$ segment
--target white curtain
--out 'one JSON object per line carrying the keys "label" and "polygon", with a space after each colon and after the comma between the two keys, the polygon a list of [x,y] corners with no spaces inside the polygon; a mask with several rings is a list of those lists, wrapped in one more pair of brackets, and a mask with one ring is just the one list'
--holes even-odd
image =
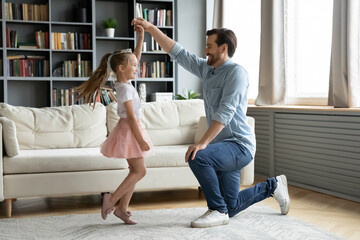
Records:
{"label": "white curtain", "polygon": [[261,0],[261,43],[260,56],[259,79],[259,92],[255,102],[256,105],[285,105],[285,99],[286,81],[285,72],[285,16],[285,8],[286,0]]}
{"label": "white curtain", "polygon": [[334,0],[333,25],[332,41],[331,60],[330,78],[329,85],[328,105],[336,107],[351,108],[360,107],[360,43],[360,23],[360,5],[359,0]]}

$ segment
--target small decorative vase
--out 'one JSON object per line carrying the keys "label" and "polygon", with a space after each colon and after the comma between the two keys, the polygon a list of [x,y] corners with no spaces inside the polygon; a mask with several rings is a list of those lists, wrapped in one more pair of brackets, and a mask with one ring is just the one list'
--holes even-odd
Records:
{"label": "small decorative vase", "polygon": [[138,87],[138,91],[139,97],[141,102],[146,102],[146,84],[144,83],[140,83]]}
{"label": "small decorative vase", "polygon": [[116,28],[107,28],[106,30],[105,28],[106,34],[106,36],[109,37],[113,38],[114,37],[115,29]]}

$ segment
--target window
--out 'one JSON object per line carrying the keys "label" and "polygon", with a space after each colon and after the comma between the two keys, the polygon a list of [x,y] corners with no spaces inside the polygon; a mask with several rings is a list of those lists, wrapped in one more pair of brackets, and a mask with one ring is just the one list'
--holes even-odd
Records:
{"label": "window", "polygon": [[243,66],[247,70],[250,84],[248,94],[248,99],[256,99],[258,92],[259,64],[260,50],[260,24],[261,18],[260,11],[261,9],[260,0],[228,0],[224,2],[224,8],[225,16],[223,24],[227,28],[233,30],[237,37],[237,48],[232,60]]}
{"label": "window", "polygon": [[[330,60],[332,33],[332,15],[333,1],[327,0],[284,0],[285,4],[286,20],[285,18],[286,74],[287,83],[286,90],[286,102],[289,104],[304,104],[309,105],[326,104],[327,100],[330,66]],[[224,0],[224,27],[231,29],[235,32],[238,40],[238,46],[235,54],[233,60],[244,67],[248,72],[250,85],[248,95],[248,99],[256,99],[258,92],[259,62],[260,50],[261,16],[261,0]]]}
{"label": "window", "polygon": [[328,0],[287,0],[287,22],[285,32],[287,32],[286,41],[286,69],[287,89],[286,93],[287,99],[287,103],[313,104],[325,102],[326,105],[328,92],[330,65],[331,44],[332,36],[332,14],[333,2]]}

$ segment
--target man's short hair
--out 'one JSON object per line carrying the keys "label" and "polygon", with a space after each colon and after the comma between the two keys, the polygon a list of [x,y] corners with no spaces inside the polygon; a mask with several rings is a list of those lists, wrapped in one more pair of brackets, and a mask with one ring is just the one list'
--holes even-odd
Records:
{"label": "man's short hair", "polygon": [[234,55],[237,45],[237,40],[236,36],[232,30],[225,28],[214,28],[216,29],[208,30],[206,33],[207,37],[208,36],[215,34],[217,35],[217,38],[215,42],[216,42],[218,46],[221,46],[223,44],[227,44],[228,46],[228,56],[231,57]]}

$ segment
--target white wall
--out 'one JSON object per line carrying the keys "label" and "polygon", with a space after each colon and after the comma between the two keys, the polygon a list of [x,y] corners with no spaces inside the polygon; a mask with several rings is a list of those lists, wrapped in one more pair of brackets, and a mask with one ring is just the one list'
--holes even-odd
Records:
{"label": "white wall", "polygon": [[[206,42],[206,0],[178,0],[177,3],[177,39],[180,44],[186,49],[190,52],[200,57],[205,58],[204,50]],[[200,93],[202,88],[200,79],[185,70],[185,69],[178,65],[178,84],[177,89],[178,93],[182,92],[183,88],[191,89]]]}

